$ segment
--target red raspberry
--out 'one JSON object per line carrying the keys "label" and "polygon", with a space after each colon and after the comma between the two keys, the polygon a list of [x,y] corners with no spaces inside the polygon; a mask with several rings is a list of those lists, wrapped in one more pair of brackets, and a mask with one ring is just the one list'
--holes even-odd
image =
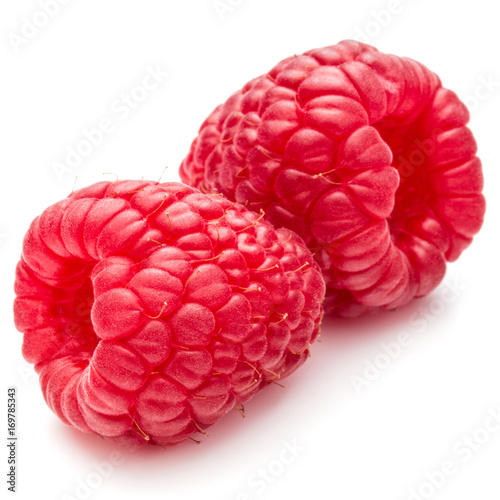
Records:
{"label": "red raspberry", "polygon": [[47,405],[68,425],[126,444],[173,445],[213,424],[236,405],[242,404],[272,381],[288,376],[307,359],[309,346],[318,335],[324,284],[320,271],[302,240],[288,229],[275,230],[260,216],[219,196],[209,196],[179,183],[156,183],[148,181],[101,182],[78,191],[50,207],[33,221],[24,239],[22,256],[16,270],[14,314],[17,329],[24,333],[23,356],[35,366]]}
{"label": "red raspberry", "polygon": [[485,208],[481,162],[476,156],[476,143],[470,130],[465,126],[469,119],[468,110],[453,92],[444,88],[436,74],[414,60],[383,54],[367,44],[344,40],[337,45],[314,50],[283,60],[268,73],[252,80],[216,109],[203,124],[180,170],[181,180],[206,192],[216,191],[255,210],[264,210],[269,221],[277,227],[287,227],[297,232],[313,252],[322,270],[327,286],[326,312],[353,317],[380,307],[393,308],[431,292],[443,278],[447,261],[455,261],[481,227]]}

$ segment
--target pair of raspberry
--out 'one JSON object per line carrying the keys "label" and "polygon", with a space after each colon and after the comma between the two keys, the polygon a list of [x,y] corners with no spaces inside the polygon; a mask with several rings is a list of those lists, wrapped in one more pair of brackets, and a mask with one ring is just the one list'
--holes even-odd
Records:
{"label": "pair of raspberry", "polygon": [[37,369],[46,403],[67,424],[123,444],[173,445],[206,428],[268,385],[289,375],[307,359],[309,347],[318,335],[322,312],[353,317],[402,305],[433,290],[444,277],[446,262],[456,260],[481,227],[485,208],[482,173],[474,138],[466,125],[470,114],[454,93],[442,87],[437,75],[413,60],[380,53],[368,45],[347,41],[283,60],[268,73],[249,82],[213,112],[203,124],[179,172],[185,184],[144,181],[103,182],[79,190],[49,208],[33,221],[24,241],[22,256],[16,271],[14,315],[17,328],[24,333],[23,355]]}

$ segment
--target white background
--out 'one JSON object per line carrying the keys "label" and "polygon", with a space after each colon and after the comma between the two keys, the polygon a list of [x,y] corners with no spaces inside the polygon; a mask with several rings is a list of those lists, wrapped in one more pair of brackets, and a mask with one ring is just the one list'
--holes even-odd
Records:
{"label": "white background", "polygon": [[[18,387],[18,498],[94,498],[205,499],[209,500],[335,498],[346,500],[406,500],[413,488],[422,498],[499,500],[500,496],[500,431],[481,431],[490,411],[500,412],[499,376],[498,267],[500,69],[498,15],[491,1],[421,0],[325,1],[221,0],[219,13],[211,0],[169,1],[67,0],[45,26],[29,30],[26,19],[44,23],[36,0],[1,2],[0,150],[1,320],[4,416],[8,384]],[[34,216],[71,192],[76,177],[76,188],[112,177],[158,179],[165,165],[169,165],[162,180],[177,180],[177,169],[202,121],[215,106],[250,79],[265,72],[286,56],[356,37],[370,42],[383,51],[417,59],[439,74],[444,84],[467,102],[484,169],[487,213],[482,231],[457,262],[449,266],[445,282],[429,296],[399,310],[367,320],[347,321],[325,320],[320,343],[313,345],[311,359],[286,381],[287,389],[271,386],[246,405],[246,419],[232,411],[212,428],[200,446],[189,441],[167,450],[152,446],[131,453],[120,449],[121,459],[110,474],[96,475],[93,463],[109,462],[115,447],[97,437],[85,435],[61,423],[46,406],[33,371],[21,356],[22,335],[15,330],[12,318],[14,269],[20,255],[22,238]],[[106,117],[114,127],[80,164],[58,179],[52,164],[64,161],[68,146],[74,147]],[[149,66],[169,75],[131,111],[118,102],[142,81]],[[424,483],[446,461],[453,462],[454,470],[438,489]],[[383,347],[405,333],[411,341],[388,361]],[[385,368],[365,373],[373,379],[358,392],[352,377],[363,378],[369,362]],[[488,442],[478,446],[462,441],[469,435]],[[297,446],[297,457],[283,451],[287,444]],[[7,448],[0,455],[6,472]]]}

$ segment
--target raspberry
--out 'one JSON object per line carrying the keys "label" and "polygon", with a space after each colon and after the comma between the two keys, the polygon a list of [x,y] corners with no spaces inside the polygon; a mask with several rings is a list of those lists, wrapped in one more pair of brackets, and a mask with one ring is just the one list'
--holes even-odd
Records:
{"label": "raspberry", "polygon": [[206,192],[218,192],[255,210],[264,210],[268,220],[277,227],[288,227],[300,235],[314,254],[327,284],[325,311],[344,316],[355,316],[402,305],[433,290],[443,278],[447,261],[455,261],[481,227],[485,210],[481,164],[476,155],[476,141],[466,124],[470,116],[465,106],[452,91],[444,88],[436,75],[417,61],[381,53],[369,45],[352,41],[344,41],[336,45],[309,51],[283,60],[268,73],[252,80],[211,113],[202,125],[180,169],[181,180]]}
{"label": "raspberry", "polygon": [[210,196],[179,183],[155,183],[147,180],[94,183],[48,208],[32,222],[23,242],[22,255],[16,269],[14,313],[16,328],[23,333],[23,356],[35,366],[46,402],[62,421],[84,432],[93,432],[118,443],[131,445],[152,444],[166,446],[181,442],[195,432],[202,432],[237,405],[242,404],[275,379],[284,379],[307,359],[309,346],[318,335],[325,287],[319,269],[302,240],[288,229],[277,230],[253,212],[218,196]]}

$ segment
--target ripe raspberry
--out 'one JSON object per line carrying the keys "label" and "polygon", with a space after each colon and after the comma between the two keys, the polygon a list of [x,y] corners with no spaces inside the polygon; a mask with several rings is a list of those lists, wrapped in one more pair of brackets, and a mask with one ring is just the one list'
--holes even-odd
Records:
{"label": "ripe raspberry", "polygon": [[481,162],[476,156],[476,142],[466,125],[470,115],[453,91],[443,88],[436,74],[414,60],[383,54],[370,45],[344,40],[337,45],[314,50],[283,60],[268,73],[252,80],[216,109],[202,125],[180,170],[181,180],[206,192],[216,191],[255,210],[264,210],[269,221],[277,227],[287,227],[297,232],[314,253],[327,285],[325,311],[345,316],[355,316],[373,311],[380,307],[391,308],[402,305],[433,290],[443,278],[447,261],[455,261],[481,227],[485,208]]}
{"label": "ripe raspberry", "polygon": [[259,216],[219,196],[209,196],[179,183],[156,183],[149,181],[98,182],[49,207],[33,221],[24,239],[22,256],[16,270],[14,314],[17,329],[24,333],[23,356],[35,366],[47,405],[66,423],[86,432],[92,432],[123,444],[173,445],[213,424],[236,405],[242,404],[272,381],[288,376],[308,358],[308,348],[318,335],[324,284],[320,271],[302,240],[288,229],[275,230]]}

